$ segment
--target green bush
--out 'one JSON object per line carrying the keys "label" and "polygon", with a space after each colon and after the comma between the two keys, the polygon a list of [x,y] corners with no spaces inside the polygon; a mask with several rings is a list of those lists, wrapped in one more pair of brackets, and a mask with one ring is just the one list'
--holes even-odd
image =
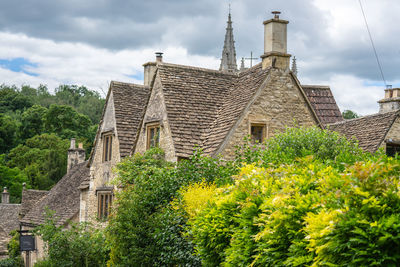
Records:
{"label": "green bush", "polygon": [[109,249],[106,243],[105,236],[102,230],[93,228],[90,224],[85,224],[69,223],[69,227],[58,226],[54,217],[54,212],[48,212],[46,222],[35,229],[36,234],[40,236],[45,243],[47,253],[47,257],[40,262],[39,266],[105,266],[108,259]]}
{"label": "green bush", "polygon": [[154,148],[141,155],[137,154],[118,165],[117,170],[118,179],[114,182],[124,189],[116,194],[115,209],[111,215],[107,230],[107,236],[112,248],[110,264],[114,266],[169,266],[173,265],[186,266],[196,266],[200,264],[198,258],[194,256],[193,246],[189,240],[181,236],[187,220],[183,215],[171,208],[169,204],[177,195],[178,189],[193,182],[204,180],[213,181],[221,185],[231,181],[231,176],[237,169],[232,163],[228,163],[218,159],[202,156],[199,150],[188,160],[184,160],[176,164],[165,162],[163,153],[159,148]]}
{"label": "green bush", "polygon": [[242,146],[237,148],[237,161],[249,163],[260,162],[261,166],[268,166],[272,164],[275,166],[282,164],[292,163],[298,158],[312,155],[316,159],[318,159],[327,164],[343,169],[345,164],[350,164],[363,159],[367,156],[358,146],[355,140],[350,141],[345,137],[335,132],[321,129],[317,127],[310,127],[306,128],[287,128],[285,132],[280,133],[269,139],[263,144],[251,145],[248,141]]}

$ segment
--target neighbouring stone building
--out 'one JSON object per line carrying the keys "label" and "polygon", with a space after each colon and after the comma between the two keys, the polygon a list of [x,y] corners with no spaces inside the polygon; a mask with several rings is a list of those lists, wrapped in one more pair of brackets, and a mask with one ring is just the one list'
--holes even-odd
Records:
{"label": "neighbouring stone building", "polygon": [[165,151],[166,159],[174,162],[190,157],[196,147],[202,148],[205,154],[213,156],[220,155],[228,160],[234,156],[235,146],[242,143],[245,136],[250,136],[254,142],[260,142],[283,130],[288,126],[318,126],[323,127],[327,124],[343,120],[329,87],[325,86],[301,85],[295,74],[289,69],[290,56],[287,52],[286,34],[288,21],[279,18],[276,12],[274,18],[265,21],[264,53],[261,57],[263,62],[248,69],[237,70],[231,15],[229,13],[220,70],[215,70],[172,64],[163,62],[162,53],[156,53],[156,61],[144,64],[144,85],[115,82],[111,82],[102,117],[96,137],[93,150],[89,159],[90,176],[80,184],[80,221],[94,221],[98,219],[106,219],[112,204],[114,187],[110,185],[113,175],[112,168],[125,157],[137,153],[142,153],[151,147],[158,146]]}
{"label": "neighbouring stone building", "polygon": [[8,257],[7,250],[7,244],[11,239],[10,232],[14,230],[19,230],[19,216],[21,205],[19,204],[13,204],[9,202],[9,193],[6,188],[4,188],[1,195],[0,212],[0,260]]}
{"label": "neighbouring stone building", "polygon": [[349,138],[355,138],[358,142],[361,148],[372,153],[377,151],[379,148],[383,148],[386,154],[393,156],[396,153],[400,152],[400,102],[400,88],[389,88],[385,90],[385,95],[383,99],[378,101],[380,108],[379,113],[374,114],[330,124],[329,129],[343,134]]}
{"label": "neighbouring stone building", "polygon": [[[89,169],[85,160],[85,151],[80,143],[77,149],[73,138],[68,153],[68,157],[67,174],[49,191],[23,189],[22,196],[20,218],[20,224],[21,230],[31,230],[46,221],[47,211],[54,211],[53,219],[55,219],[57,226],[61,226],[68,227],[70,222],[79,222],[80,198],[80,191],[79,187],[83,181],[89,177]],[[21,253],[25,261],[27,258],[31,267],[39,259],[44,257],[45,253],[44,248],[44,244],[40,237],[36,236],[35,241],[37,250],[30,252],[29,257],[26,257],[26,252]]]}

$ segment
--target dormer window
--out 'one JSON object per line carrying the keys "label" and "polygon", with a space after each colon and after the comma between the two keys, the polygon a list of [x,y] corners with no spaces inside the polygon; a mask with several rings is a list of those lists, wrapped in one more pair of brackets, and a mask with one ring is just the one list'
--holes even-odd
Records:
{"label": "dormer window", "polygon": [[104,134],[102,138],[103,140],[103,162],[111,161],[112,153],[112,133],[106,133],[108,134]]}
{"label": "dormer window", "polygon": [[147,149],[149,149],[153,147],[157,147],[159,146],[160,136],[160,126],[157,122],[157,124],[153,124],[147,125]]}

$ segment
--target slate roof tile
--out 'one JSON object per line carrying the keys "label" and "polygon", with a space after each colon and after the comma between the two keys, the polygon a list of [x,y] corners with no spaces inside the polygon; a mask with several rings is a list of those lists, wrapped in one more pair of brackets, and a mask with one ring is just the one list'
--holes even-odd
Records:
{"label": "slate roof tile", "polygon": [[21,219],[21,224],[38,225],[45,222],[45,213],[47,208],[55,212],[55,217],[58,225],[63,225],[70,219],[79,212],[80,190],[78,188],[82,181],[89,176],[89,169],[87,166],[87,162],[83,162],[72,168],[68,174],[67,174],[49,191],[47,195],[34,205],[30,211]]}
{"label": "slate roof tile", "polygon": [[326,124],[338,122],[343,120],[343,118],[330,89],[328,86],[303,85],[302,87],[314,110],[322,123],[322,124],[326,125]]}

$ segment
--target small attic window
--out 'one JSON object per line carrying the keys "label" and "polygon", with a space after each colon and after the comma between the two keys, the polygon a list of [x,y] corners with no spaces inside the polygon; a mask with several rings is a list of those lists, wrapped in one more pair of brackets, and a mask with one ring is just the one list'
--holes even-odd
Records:
{"label": "small attic window", "polygon": [[260,143],[264,142],[266,135],[266,124],[258,123],[252,123],[250,129],[251,139],[252,143],[257,144],[255,143]]}
{"label": "small attic window", "polygon": [[112,133],[107,133],[102,136],[103,146],[103,162],[111,161],[112,153]]}
{"label": "small attic window", "polygon": [[153,147],[157,147],[159,146],[160,136],[160,126],[157,122],[157,124],[153,124],[147,125],[147,149],[149,149]]}
{"label": "small attic window", "polygon": [[386,155],[389,156],[394,157],[395,155],[400,153],[400,144],[388,143],[386,145]]}

